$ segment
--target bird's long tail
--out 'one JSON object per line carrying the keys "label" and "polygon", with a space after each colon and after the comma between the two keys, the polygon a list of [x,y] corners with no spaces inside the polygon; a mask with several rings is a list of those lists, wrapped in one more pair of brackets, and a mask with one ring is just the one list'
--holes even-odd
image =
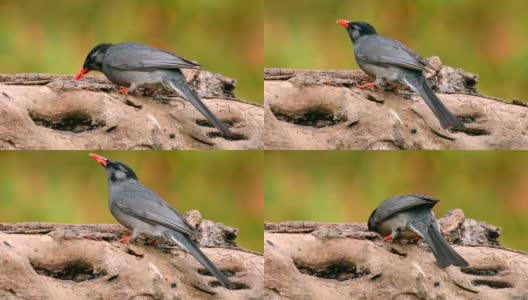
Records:
{"label": "bird's long tail", "polygon": [[234,289],[235,287],[233,283],[216,267],[200,249],[191,238],[186,235],[176,231],[171,230],[165,234],[167,238],[171,240],[187,251],[201,264],[215,277],[216,277],[223,286],[228,289]]}
{"label": "bird's long tail", "polygon": [[469,266],[469,263],[463,258],[449,245],[445,239],[441,234],[435,223],[431,223],[428,227],[426,232],[422,233],[425,240],[430,247],[436,259],[436,262],[439,267],[444,268],[450,265],[465,267]]}
{"label": "bird's long tail", "polygon": [[171,87],[176,93],[190,102],[202,115],[206,117],[208,121],[214,125],[224,136],[228,136],[232,135],[231,131],[229,130],[227,126],[220,121],[209,109],[189,86],[183,74],[179,71],[173,71],[171,78],[166,80],[165,84]]}
{"label": "bird's long tail", "polygon": [[441,101],[438,97],[429,86],[426,81],[424,76],[421,74],[416,74],[407,74],[402,78],[408,86],[414,91],[421,96],[433,112],[440,122],[440,123],[443,128],[447,128],[451,127],[459,130],[463,130],[465,128],[464,124],[451,113]]}

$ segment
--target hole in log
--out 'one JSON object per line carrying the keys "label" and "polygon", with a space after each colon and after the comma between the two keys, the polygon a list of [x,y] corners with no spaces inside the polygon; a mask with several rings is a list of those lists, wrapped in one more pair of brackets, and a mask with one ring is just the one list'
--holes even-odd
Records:
{"label": "hole in log", "polygon": [[478,128],[466,128],[462,131],[464,132],[468,135],[471,136],[475,136],[490,135],[489,131],[488,131],[484,129]]}
{"label": "hole in log", "polygon": [[134,103],[134,102],[127,98],[124,103],[125,105],[130,106],[137,109],[142,109],[142,105]]}
{"label": "hole in log", "polygon": [[74,261],[70,261],[59,263],[61,264],[48,265],[33,261],[30,262],[34,270],[40,275],[54,278],[62,280],[70,280],[76,282],[80,282],[94,279],[103,276],[107,274],[106,270],[100,270],[94,269],[92,265],[86,261],[80,260],[76,260]]}
{"label": "hole in log", "polygon": [[85,114],[76,112],[71,113],[63,115],[59,117],[48,117],[40,115],[36,113],[30,112],[29,115],[36,125],[56,130],[65,131],[69,131],[75,133],[79,133],[93,130],[106,125],[104,121],[98,121],[94,120],[89,116]]}
{"label": "hole in log", "polygon": [[[224,270],[226,271],[221,271],[227,278],[231,277],[235,275],[237,271],[235,270]],[[199,268],[197,271],[200,275],[209,276],[213,276],[208,270],[203,268]]]}
{"label": "hole in log", "polygon": [[[216,131],[207,133],[208,138],[215,138],[222,137],[227,140],[232,141],[242,140],[246,140],[248,139],[245,135],[233,133],[231,135],[227,136],[222,135],[220,132]],[[196,124],[202,127],[213,128],[215,127],[207,120],[202,119],[200,120],[196,120]],[[234,125],[235,121],[222,121],[223,125],[224,124],[229,128],[230,128]]]}
{"label": "hole in log", "polygon": [[476,286],[480,286],[484,285],[489,287],[495,289],[512,288],[512,285],[507,282],[502,281],[486,280],[477,279],[472,281],[472,284]]}
{"label": "hole in log", "polygon": [[319,128],[329,127],[346,121],[348,119],[344,116],[338,115],[329,109],[325,107],[318,106],[314,107],[308,108],[302,112],[294,113],[284,112],[271,106],[271,110],[278,120],[298,125]]}
{"label": "hole in log", "polygon": [[398,249],[391,247],[390,248],[390,252],[397,255],[404,257],[407,257],[407,253],[399,251]]}
{"label": "hole in log", "polygon": [[[200,120],[196,120],[196,124],[200,126],[205,127],[214,128],[214,124],[213,126],[208,120],[202,119],[198,119]],[[220,121],[229,128],[233,126],[233,122],[231,121]]]}
{"label": "hole in log", "polygon": [[[249,289],[249,287],[247,284],[243,283],[236,282],[232,282],[234,286],[234,290]],[[213,287],[217,287],[221,286],[221,283],[219,281],[215,280],[208,283],[209,286]]]}
{"label": "hole in log", "polygon": [[333,279],[339,281],[343,281],[358,278],[370,274],[368,270],[359,268],[354,264],[348,261],[341,260],[339,261],[332,261],[327,263],[323,265],[316,266],[307,264],[303,262],[298,261],[294,261],[294,263],[297,268],[301,273],[317,277],[329,279]]}
{"label": "hole in log", "polygon": [[480,276],[494,276],[496,275],[501,271],[497,269],[485,268],[461,268],[461,271],[466,274]]}
{"label": "hole in log", "polygon": [[474,123],[479,116],[464,116],[462,117],[458,117],[458,119],[459,119],[464,123]]}
{"label": "hole in log", "polygon": [[205,141],[197,137],[193,136],[191,136],[192,139],[202,144],[209,146],[213,146],[216,144],[206,141]]}
{"label": "hole in log", "polygon": [[233,133],[230,135],[223,135],[219,132],[216,131],[207,133],[208,138],[215,138],[222,137],[226,140],[231,141],[246,140],[248,139],[245,135]]}

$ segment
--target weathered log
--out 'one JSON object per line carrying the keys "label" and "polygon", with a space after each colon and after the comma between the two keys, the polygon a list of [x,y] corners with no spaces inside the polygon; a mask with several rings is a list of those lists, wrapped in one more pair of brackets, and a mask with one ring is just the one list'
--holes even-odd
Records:
{"label": "weathered log", "polygon": [[236,136],[227,139],[220,136],[215,128],[188,102],[167,91],[161,91],[154,97],[142,95],[140,90],[133,95],[124,95],[117,93],[118,87],[110,83],[103,75],[95,76],[86,76],[82,81],[75,81],[72,76],[45,74],[8,74],[0,75],[0,149],[117,149],[121,150],[140,149],[262,149],[263,109],[260,105],[243,101],[236,98],[233,93],[236,81],[219,75],[197,70],[184,70],[186,76],[192,86],[208,107],[224,122],[229,125]]}
{"label": "weathered log", "polygon": [[151,246],[138,241],[128,245],[123,244],[117,241],[130,232],[118,224],[92,224],[88,225],[32,223],[0,224],[0,299],[212,299],[241,299],[260,298],[263,293],[263,255],[239,248],[234,241],[238,233],[237,229],[206,220],[202,220],[198,212],[194,211],[186,217],[201,232],[199,241],[203,251],[230,279],[238,289],[232,290],[224,289],[193,257],[176,246],[162,245]]}
{"label": "weathered log", "polygon": [[466,269],[452,266],[442,269],[436,266],[434,257],[424,241],[417,244],[406,244],[402,242],[387,243],[376,233],[368,232],[366,224],[337,224],[305,222],[266,223],[265,228],[265,285],[269,299],[524,299],[528,298],[528,254],[501,247],[498,241],[501,229],[481,222],[465,218],[461,210],[454,210],[439,220],[444,236],[453,246],[470,264]]}
{"label": "weathered log", "polygon": [[510,103],[478,94],[475,88],[479,76],[446,66],[441,66],[439,58],[434,58],[430,60],[438,71],[431,74],[429,81],[449,110],[462,120],[468,129],[460,132],[451,132],[442,128],[433,113],[419,96],[407,90],[383,90],[379,88],[372,90],[359,89],[357,86],[371,80],[362,72],[358,70],[349,71],[343,70],[316,71],[287,69],[266,69],[264,74],[265,116],[264,145],[266,149],[315,149],[319,150],[348,149],[364,150],[369,149],[528,149],[528,108],[524,102],[517,100]]}

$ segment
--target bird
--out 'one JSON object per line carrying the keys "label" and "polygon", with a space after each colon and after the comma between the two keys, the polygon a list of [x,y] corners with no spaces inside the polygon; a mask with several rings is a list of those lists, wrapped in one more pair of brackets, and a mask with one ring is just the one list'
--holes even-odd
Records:
{"label": "bird", "polygon": [[339,20],[336,22],[345,28],[354,46],[354,51],[356,62],[363,71],[372,77],[376,78],[375,82],[369,83],[358,87],[362,88],[371,87],[384,81],[402,83],[406,85],[415,92],[420,95],[438,119],[443,129],[451,128],[460,131],[465,129],[463,122],[456,118],[447,108],[429,86],[423,74],[427,69],[434,70],[427,60],[423,58],[415,52],[398,41],[390,38],[379,35],[376,30],[371,24],[364,22],[353,22],[345,20]]}
{"label": "bird", "polygon": [[114,84],[127,87],[120,91],[124,93],[132,93],[139,88],[146,88],[151,89],[164,88],[172,90],[180,97],[188,101],[212,124],[226,137],[233,136],[228,127],[217,118],[189,86],[181,69],[200,69],[201,65],[185,59],[173,53],[134,42],[124,42],[116,44],[103,43],[96,46],[88,53],[82,68],[75,77],[75,80],[79,80],[90,71],[100,71]]}
{"label": "bird", "polygon": [[434,214],[431,209],[439,200],[429,196],[417,194],[409,194],[407,195],[396,196],[382,202],[371,214],[368,221],[368,230],[376,232],[380,234],[384,237],[384,241],[394,241],[400,239],[424,239],[431,249],[436,259],[436,263],[439,267],[444,268],[451,265],[466,267],[470,264],[452,248],[441,234],[439,224],[435,219]]}
{"label": "bird", "polygon": [[149,188],[140,183],[134,171],[129,167],[121,162],[109,160],[99,155],[91,153],[89,155],[105,168],[109,189],[109,208],[112,214],[120,224],[132,230],[132,236],[121,240],[127,244],[130,239],[134,240],[139,237],[144,237],[156,240],[166,240],[174,243],[189,253],[213,275],[218,279],[222,286],[228,289],[234,289],[235,285],[229,280],[199,248],[192,238],[196,235],[196,229],[175,209]]}

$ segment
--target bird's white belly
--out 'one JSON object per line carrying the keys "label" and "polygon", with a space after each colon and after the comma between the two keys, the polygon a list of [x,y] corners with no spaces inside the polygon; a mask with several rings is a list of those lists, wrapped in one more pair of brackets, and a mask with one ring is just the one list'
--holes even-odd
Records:
{"label": "bird's white belly", "polygon": [[383,81],[383,80],[391,82],[395,82],[399,80],[398,74],[398,70],[392,66],[386,67],[379,66],[371,64],[358,63],[360,67],[364,72],[377,79],[377,81]]}
{"label": "bird's white belly", "polygon": [[122,70],[116,71],[114,70],[109,72],[105,72],[110,81],[111,81],[115,84],[122,86],[130,86],[134,83],[137,88],[148,88],[152,89],[162,86],[160,81],[163,77],[162,71],[157,70],[155,71],[128,71]]}
{"label": "bird's white belly", "polygon": [[399,233],[398,238],[407,239],[413,238],[417,236],[417,233],[412,230],[408,224],[405,217],[404,213],[400,213],[382,222],[378,227],[378,232],[383,236],[387,236],[391,234],[393,230],[399,229]]}

